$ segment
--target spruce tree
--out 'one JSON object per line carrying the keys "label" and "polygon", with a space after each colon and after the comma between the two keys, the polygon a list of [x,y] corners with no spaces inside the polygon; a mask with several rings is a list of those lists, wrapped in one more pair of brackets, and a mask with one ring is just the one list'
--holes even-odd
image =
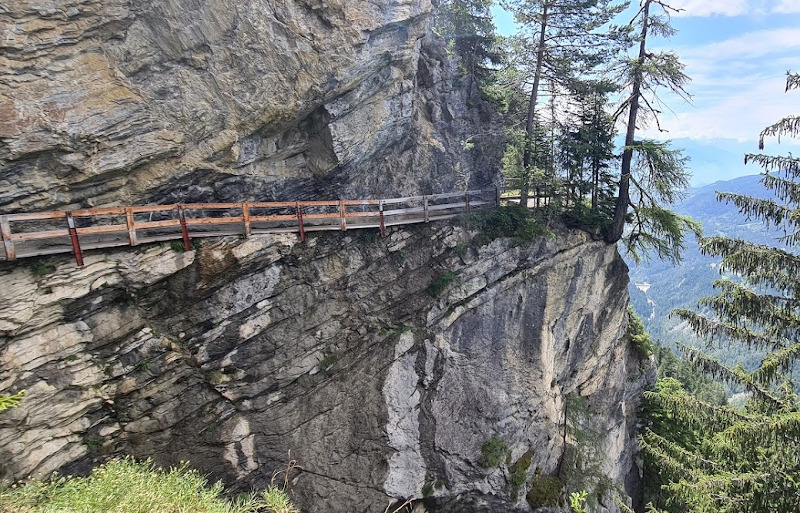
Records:
{"label": "spruce tree", "polygon": [[[614,138],[616,134],[613,120],[607,110],[609,94],[617,92],[616,84],[603,80],[589,80],[575,83],[570,88],[575,99],[575,113],[571,118],[562,123],[558,145],[560,163],[563,168],[569,188],[568,202],[575,213],[589,215],[589,209],[597,219],[610,219],[613,212],[613,188],[616,184],[615,175],[612,169],[617,160],[614,150]],[[588,198],[588,204],[584,204],[584,198]]]}
{"label": "spruce tree", "polygon": [[476,82],[479,90],[490,83],[495,66],[501,64],[504,58],[499,45],[491,12],[492,0],[442,0],[439,4],[436,21],[437,29],[461,58],[464,72],[467,79],[467,94],[472,96]]}
{"label": "spruce tree", "polygon": [[[728,513],[738,512],[791,512],[800,510],[800,405],[795,384],[790,376],[800,354],[800,257],[796,251],[800,243],[800,158],[751,154],[744,159],[763,167],[762,184],[774,193],[775,199],[763,199],[728,193],[718,194],[719,200],[734,204],[748,217],[761,220],[765,225],[782,229],[784,235],[777,240],[782,247],[770,247],[738,239],[711,237],[700,240],[703,253],[721,258],[720,269],[741,279],[720,279],[713,284],[720,293],[699,302],[705,313],[682,309],[673,312],[708,341],[723,340],[763,349],[768,353],[756,370],[748,371],[741,366],[727,367],[697,349],[681,346],[684,356],[696,366],[714,377],[748,390],[750,398],[743,410],[709,404],[679,390],[662,388],[646,395],[649,407],[658,410],[658,421],[645,428],[642,439],[651,478],[659,480],[658,506],[673,511]],[[767,137],[796,136],[800,133],[800,117],[792,116],[783,119],[762,131],[760,146]],[[788,74],[787,90],[800,88],[800,75]]]}

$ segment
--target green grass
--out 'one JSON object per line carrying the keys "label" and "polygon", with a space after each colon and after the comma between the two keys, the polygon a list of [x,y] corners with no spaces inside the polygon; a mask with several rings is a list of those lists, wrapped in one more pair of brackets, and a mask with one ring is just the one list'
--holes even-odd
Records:
{"label": "green grass", "polygon": [[185,248],[184,244],[182,240],[178,241],[177,240],[175,241],[171,241],[170,244],[170,249],[174,251],[175,252],[184,252]]}
{"label": "green grass", "polygon": [[272,486],[262,494],[250,493],[230,501],[223,498],[221,482],[209,486],[207,480],[195,470],[190,470],[186,464],[174,469],[166,470],[157,469],[150,461],[137,462],[131,458],[112,461],[94,469],[90,477],[57,477],[45,482],[34,481],[0,490],[0,513],[241,513],[298,513],[282,489]]}
{"label": "green grass", "polygon": [[31,271],[35,277],[40,278],[53,273],[56,269],[55,265],[52,261],[48,260],[38,260],[33,262],[30,266]]}
{"label": "green grass", "polygon": [[268,488],[262,495],[264,505],[268,513],[299,513],[299,510],[294,507],[284,490],[273,485]]}

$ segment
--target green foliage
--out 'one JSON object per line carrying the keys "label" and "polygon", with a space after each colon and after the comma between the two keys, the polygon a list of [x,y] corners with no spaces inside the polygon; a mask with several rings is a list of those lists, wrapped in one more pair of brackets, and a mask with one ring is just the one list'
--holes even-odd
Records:
{"label": "green foliage", "polygon": [[426,291],[431,297],[439,297],[447,288],[450,285],[457,279],[458,273],[449,271],[435,279],[427,288]]}
{"label": "green foliage", "polygon": [[661,143],[650,140],[636,140],[637,127],[653,120],[659,129],[660,100],[656,92],[659,88],[665,88],[671,93],[688,100],[689,96],[684,87],[689,80],[683,71],[684,67],[674,53],[653,50],[648,47],[648,40],[655,36],[669,37],[675,32],[669,24],[670,14],[674,9],[661,0],[641,0],[639,11],[629,27],[629,31],[639,30],[639,38],[631,39],[638,47],[637,58],[627,60],[617,70],[619,78],[630,92],[615,115],[615,119],[627,112],[627,125],[612,226],[605,237],[608,242],[617,242],[625,236],[625,246],[636,259],[654,249],[660,257],[676,262],[684,248],[684,232],[699,232],[697,224],[664,208],[674,200],[689,185],[685,166],[687,159],[682,156],[680,151],[669,149],[669,142]]}
{"label": "green foliage", "polygon": [[573,513],[588,513],[588,510],[586,508],[586,500],[589,492],[584,491],[580,491],[571,493],[569,497],[570,508]]}
{"label": "green foliage", "polygon": [[[658,493],[653,492],[657,506],[671,512],[691,511],[715,513],[796,511],[800,492],[800,401],[795,384],[788,376],[800,356],[800,280],[800,258],[785,249],[720,237],[701,240],[702,251],[721,259],[720,270],[739,276],[739,281],[721,280],[713,283],[719,294],[700,301],[704,311],[678,310],[674,314],[685,322],[700,336],[759,348],[767,352],[760,365],[749,371],[742,365],[728,366],[694,348],[679,346],[684,357],[696,367],[712,377],[748,390],[750,397],[742,409],[720,407],[687,394],[672,380],[662,380],[657,391],[646,394],[651,422],[642,435],[642,443]],[[777,201],[752,198],[742,195],[722,194],[720,199],[732,202],[745,214],[762,221],[768,226],[779,226],[787,231],[781,242],[793,249],[800,244],[796,225],[800,210],[797,166],[773,169],[773,159],[748,157],[764,166],[767,177],[772,171],[783,176],[763,179],[764,186],[773,188]],[[797,135],[800,125],[792,118],[787,118],[762,131],[762,137],[787,134]],[[800,79],[790,74],[786,89],[794,88]]]}
{"label": "green foliage", "polygon": [[518,489],[526,483],[528,475],[528,471],[531,465],[533,455],[533,451],[529,449],[515,462],[509,468],[510,481],[513,489]]}
{"label": "green foliage", "polygon": [[632,207],[628,222],[630,228],[624,239],[624,245],[629,254],[637,261],[654,251],[659,258],[678,263],[686,244],[685,236],[689,232],[699,237],[701,233],[701,225],[688,217],[680,215],[662,206],[673,203],[682,197],[682,191],[688,187],[688,173],[685,169],[686,158],[681,156],[681,151],[671,149],[668,142],[662,143],[649,140],[637,141],[633,147],[636,172],[630,178],[631,190],[629,202]]}
{"label": "green foliage", "polygon": [[467,77],[467,93],[471,96],[473,92],[472,88],[476,85],[484,98],[490,99],[494,97],[491,87],[494,82],[494,67],[504,61],[504,56],[496,35],[491,10],[492,0],[442,0],[438,5],[435,20],[436,31],[448,42],[449,48],[461,57],[462,71]]}
{"label": "green foliage", "polygon": [[317,365],[318,372],[326,372],[329,370],[337,363],[338,359],[335,354],[329,354],[324,357]]}
{"label": "green foliage", "polygon": [[422,493],[424,498],[430,497],[438,490],[442,489],[445,485],[443,481],[439,479],[435,479],[434,481],[425,484],[422,489]]}
{"label": "green foliage", "polygon": [[265,510],[274,513],[297,513],[286,497],[270,489],[260,497],[253,493],[228,502],[222,496],[223,489],[220,482],[209,487],[206,479],[185,464],[169,470],[158,470],[150,461],[137,462],[131,458],[111,461],[94,469],[89,477],[55,477],[45,482],[31,481],[21,485],[0,490],[0,513],[37,513],[60,512],[91,513],[172,513],[177,512],[208,513],[254,513]]}
{"label": "green foliage", "polygon": [[40,278],[46,276],[55,272],[56,268],[55,264],[49,260],[37,260],[32,262],[30,266],[31,271],[35,277]]}
{"label": "green foliage", "polygon": [[264,507],[267,513],[300,513],[300,511],[293,505],[284,489],[272,485],[264,491],[261,498]]}
{"label": "green foliage", "polygon": [[24,397],[26,390],[22,390],[14,394],[0,394],[0,412],[4,411],[8,409],[18,407],[20,403]]}
{"label": "green foliage", "polygon": [[658,368],[658,379],[671,378],[676,380],[686,392],[706,403],[719,406],[726,405],[726,391],[724,387],[696,368],[689,362],[678,357],[671,348],[656,345],[655,350],[655,355]]}
{"label": "green foliage", "polygon": [[588,230],[596,230],[601,233],[605,233],[611,225],[612,219],[609,214],[598,209],[594,209],[583,203],[579,203],[564,210],[563,217],[566,225]]}
{"label": "green foliage", "polygon": [[545,507],[557,508],[564,506],[564,484],[557,476],[541,475],[534,475],[530,482],[530,488],[526,496],[526,500],[530,506],[534,509]]}
{"label": "green foliage", "polygon": [[641,360],[647,360],[653,353],[655,347],[650,336],[645,330],[643,321],[636,313],[631,306],[628,306],[627,315],[628,313],[628,321],[627,336]]}
{"label": "green foliage", "polygon": [[510,456],[510,450],[506,441],[499,437],[493,436],[484,442],[481,447],[481,456],[479,464],[485,468],[495,468],[504,464]]}
{"label": "green foliage", "polygon": [[510,238],[520,243],[529,243],[535,239],[546,235],[550,233],[537,218],[533,216],[529,210],[518,205],[510,205],[496,208],[488,211],[472,214],[467,221],[468,226],[476,228],[480,233],[478,241],[481,244],[486,244],[498,238]]}

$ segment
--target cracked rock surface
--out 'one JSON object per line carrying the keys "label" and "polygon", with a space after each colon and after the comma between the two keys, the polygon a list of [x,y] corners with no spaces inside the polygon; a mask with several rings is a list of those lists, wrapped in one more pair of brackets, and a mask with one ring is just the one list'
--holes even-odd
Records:
{"label": "cracked rock surface", "polygon": [[[634,413],[643,380],[639,360],[624,337],[628,271],[614,248],[581,232],[558,229],[555,237],[519,245],[503,238],[480,246],[471,232],[457,225],[435,224],[392,230],[386,239],[367,231],[313,235],[304,244],[291,234],[205,242],[198,250],[179,254],[164,245],[86,255],[83,269],[64,258],[51,259],[54,268],[22,264],[0,267],[0,393],[28,390],[21,407],[0,415],[0,476],[8,481],[52,472],[79,473],[116,454],[131,454],[169,466],[183,460],[240,490],[263,487],[292,458],[301,466],[292,475],[293,498],[305,511],[380,512],[393,500],[424,499],[430,511],[530,511],[522,491],[511,491],[507,466],[484,468],[480,447],[492,436],[506,441],[512,462],[530,454],[530,473],[556,474],[565,457],[564,422],[571,399],[584,402],[593,430],[602,435],[596,451],[603,474],[620,490],[635,488]],[[441,295],[432,297],[430,284],[453,272]],[[600,511],[617,511],[610,500]]]}
{"label": "cracked rock surface", "polygon": [[457,183],[488,184],[496,172],[503,146],[487,140],[469,153],[463,149],[468,137],[473,143],[492,130],[489,111],[474,97],[469,108],[458,83],[458,66],[430,32],[430,0],[209,0],[201,2],[182,0],[16,0],[0,5],[0,209],[3,213],[147,203],[355,198],[392,194],[400,196],[453,191]]}

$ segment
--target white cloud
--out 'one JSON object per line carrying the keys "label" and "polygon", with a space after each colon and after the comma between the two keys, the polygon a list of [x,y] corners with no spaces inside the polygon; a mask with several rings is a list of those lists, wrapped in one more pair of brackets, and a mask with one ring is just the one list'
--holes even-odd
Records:
{"label": "white cloud", "polygon": [[800,13],[800,0],[744,0],[674,0],[668,4],[682,10],[677,16],[692,17],[707,17],[715,15],[726,16],[740,16],[758,14],[777,14]]}
{"label": "white cloud", "polygon": [[773,8],[771,12],[776,13],[780,13],[784,14],[791,13],[800,13],[800,0],[781,0],[778,5]]}
{"label": "white cloud", "polygon": [[676,0],[669,3],[672,7],[684,10],[676,15],[679,16],[688,16],[705,17],[713,15],[736,16],[747,14],[749,10],[749,4],[748,0]]}
{"label": "white cloud", "polygon": [[[686,65],[686,72],[692,79],[687,88],[695,97],[691,106],[672,98],[664,98],[674,112],[665,112],[661,117],[662,126],[670,132],[659,135],[652,127],[646,132],[650,137],[699,139],[722,138],[754,141],[763,128],[790,114],[800,114],[800,92],[784,93],[786,70],[797,64],[796,56],[800,48],[800,29],[775,29],[750,32],[704,46],[679,49],[680,58]],[[791,144],[789,138],[783,143]]]}
{"label": "white cloud", "polygon": [[696,48],[682,54],[689,58],[703,58],[724,59],[728,58],[745,59],[762,57],[769,54],[781,53],[800,48],[800,29],[788,28],[764,30],[746,33],[734,38]]}

